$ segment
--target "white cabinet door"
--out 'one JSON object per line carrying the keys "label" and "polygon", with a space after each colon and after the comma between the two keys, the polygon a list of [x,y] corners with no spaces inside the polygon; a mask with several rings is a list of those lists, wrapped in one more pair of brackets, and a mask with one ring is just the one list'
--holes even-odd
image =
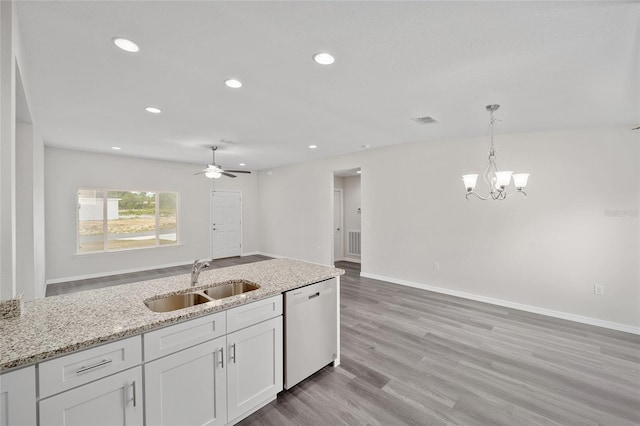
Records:
{"label": "white cabinet door", "polygon": [[25,368],[0,375],[0,426],[31,426],[36,424],[36,403],[35,380],[35,366]]}
{"label": "white cabinet door", "polygon": [[225,336],[181,351],[149,363],[145,365],[145,401],[146,421],[148,425],[159,426],[178,425],[183,426],[226,425],[226,381]]}
{"label": "white cabinet door", "polygon": [[136,367],[70,390],[40,401],[40,425],[89,426],[114,426],[118,425],[129,426],[143,424],[142,389],[142,367]]}
{"label": "white cabinet door", "polygon": [[280,316],[272,319],[238,331],[227,336],[228,360],[227,382],[228,416],[230,423],[276,396],[283,389],[283,362],[282,317]]}

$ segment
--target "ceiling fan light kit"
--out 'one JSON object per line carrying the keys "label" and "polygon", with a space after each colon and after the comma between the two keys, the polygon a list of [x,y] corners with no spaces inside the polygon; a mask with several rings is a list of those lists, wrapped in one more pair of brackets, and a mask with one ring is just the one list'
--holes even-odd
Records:
{"label": "ceiling fan light kit", "polygon": [[219,166],[215,162],[215,153],[218,148],[215,146],[211,146],[212,154],[212,160],[211,164],[208,164],[207,167],[198,172],[194,173],[194,175],[204,174],[206,178],[213,179],[217,179],[223,176],[232,178],[236,178],[237,176],[231,173],[241,173],[250,174],[250,171],[242,170],[226,170]]}
{"label": "ceiling fan light kit", "polygon": [[468,174],[461,176],[466,189],[466,198],[468,201],[471,194],[482,200],[503,200],[512,195],[507,193],[507,188],[513,177],[513,183],[517,193],[519,193],[526,197],[526,193],[524,190],[528,181],[529,173],[518,173],[514,174],[513,171],[501,171],[498,167],[495,160],[494,131],[494,125],[496,121],[494,113],[501,106],[497,104],[486,105],[486,109],[490,114],[490,146],[488,162],[482,175],[485,182],[488,186],[489,192],[486,198],[475,192],[476,185],[479,174]]}

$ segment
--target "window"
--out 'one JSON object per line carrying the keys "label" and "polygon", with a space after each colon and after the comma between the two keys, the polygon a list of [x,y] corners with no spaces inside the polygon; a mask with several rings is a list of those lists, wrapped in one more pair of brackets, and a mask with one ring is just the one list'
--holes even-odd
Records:
{"label": "window", "polygon": [[170,192],[120,191],[92,189],[79,189],[78,194],[78,214],[77,253],[89,253],[153,247],[177,244],[177,210],[178,194]]}

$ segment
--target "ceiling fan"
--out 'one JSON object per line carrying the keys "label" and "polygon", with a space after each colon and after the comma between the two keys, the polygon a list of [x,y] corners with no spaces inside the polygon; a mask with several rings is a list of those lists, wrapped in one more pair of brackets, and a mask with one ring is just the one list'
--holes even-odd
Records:
{"label": "ceiling fan", "polygon": [[211,146],[212,154],[212,160],[211,164],[208,164],[207,167],[198,172],[194,173],[194,175],[204,174],[208,178],[213,179],[217,179],[223,176],[232,178],[236,178],[237,176],[231,173],[241,173],[250,174],[250,171],[240,170],[225,170],[219,166],[215,162],[215,153],[218,148],[215,146]]}

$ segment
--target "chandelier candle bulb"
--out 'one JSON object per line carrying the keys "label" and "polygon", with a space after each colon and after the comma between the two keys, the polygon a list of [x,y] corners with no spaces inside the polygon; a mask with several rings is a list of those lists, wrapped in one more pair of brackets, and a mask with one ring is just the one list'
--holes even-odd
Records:
{"label": "chandelier candle bulb", "polygon": [[511,180],[511,176],[513,173],[513,171],[498,171],[500,172],[495,172],[496,181],[496,185],[497,189],[504,190],[505,187],[508,186]]}
{"label": "chandelier candle bulb", "polygon": [[513,178],[514,184],[517,190],[521,190],[525,188],[527,184],[529,175],[528,173],[516,173],[518,174],[513,174]]}
{"label": "chandelier candle bulb", "polygon": [[473,191],[475,187],[477,182],[478,174],[468,174],[462,176],[464,182],[465,188],[466,186],[467,191]]}

